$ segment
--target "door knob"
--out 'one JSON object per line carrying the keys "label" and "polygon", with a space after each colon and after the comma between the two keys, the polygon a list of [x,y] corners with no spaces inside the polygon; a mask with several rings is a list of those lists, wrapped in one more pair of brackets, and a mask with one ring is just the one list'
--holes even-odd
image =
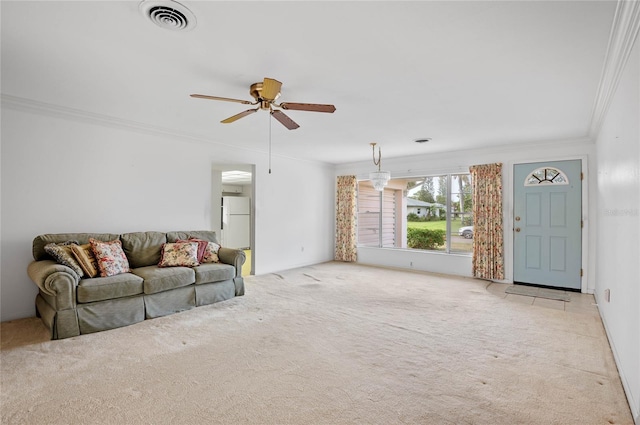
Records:
{"label": "door knob", "polygon": [[518,227],[514,229],[516,232],[520,232],[521,229]]}
{"label": "door knob", "polygon": [[521,218],[518,216],[516,216],[515,219],[516,221],[520,221]]}

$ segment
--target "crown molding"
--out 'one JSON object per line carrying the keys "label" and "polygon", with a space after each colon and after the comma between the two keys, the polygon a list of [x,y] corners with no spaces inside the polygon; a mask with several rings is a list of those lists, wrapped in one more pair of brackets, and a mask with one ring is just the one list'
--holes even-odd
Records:
{"label": "crown molding", "polygon": [[252,151],[252,149],[239,147],[235,145],[213,142],[205,137],[195,134],[186,133],[179,131],[129,120],[114,117],[49,103],[8,95],[3,93],[0,96],[2,103],[2,108],[7,108],[60,118],[64,118],[79,122],[87,123],[149,134],[179,138],[192,142],[221,145],[243,150]]}
{"label": "crown molding", "polygon": [[614,16],[599,86],[592,113],[589,135],[595,140],[600,130],[612,99],[615,93],[622,74],[640,30],[640,1],[632,0],[618,0]]}
{"label": "crown molding", "polygon": [[[151,135],[182,139],[187,142],[225,147],[230,149],[262,154],[267,154],[268,150],[255,149],[239,146],[235,144],[216,142],[204,136],[193,133],[189,133],[162,127],[81,110],[63,106],[19,97],[2,93],[0,97],[2,108],[6,108],[44,115],[58,118],[69,119],[73,121],[143,133]],[[302,159],[280,154],[271,154],[272,156],[292,160],[329,166],[333,165],[322,161]]]}

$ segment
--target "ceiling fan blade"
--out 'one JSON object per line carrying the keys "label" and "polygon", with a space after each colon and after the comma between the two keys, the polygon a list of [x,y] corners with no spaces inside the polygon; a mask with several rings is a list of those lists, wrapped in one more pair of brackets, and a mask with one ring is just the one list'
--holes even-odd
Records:
{"label": "ceiling fan blade", "polygon": [[250,109],[237,114],[230,117],[226,119],[221,121],[221,123],[231,123],[241,118],[254,113],[258,111],[261,108],[258,108],[254,109]]}
{"label": "ceiling fan blade", "polygon": [[293,130],[299,128],[299,125],[281,111],[277,110],[273,110],[272,112],[271,110],[271,115],[287,128],[290,130]]}
{"label": "ceiling fan blade", "polygon": [[336,109],[334,105],[326,104],[319,104],[297,103],[292,103],[288,102],[286,103],[282,103],[278,106],[286,110],[297,110],[318,112],[333,113]]}
{"label": "ceiling fan blade", "polygon": [[276,99],[280,95],[280,91],[282,83],[277,80],[269,78],[264,78],[261,94],[261,98],[272,101]]}
{"label": "ceiling fan blade", "polygon": [[194,98],[199,98],[213,100],[218,100],[223,101],[234,102],[244,104],[257,104],[257,102],[253,102],[246,100],[244,100],[229,98],[214,96],[205,95],[197,94],[191,94],[190,96]]}

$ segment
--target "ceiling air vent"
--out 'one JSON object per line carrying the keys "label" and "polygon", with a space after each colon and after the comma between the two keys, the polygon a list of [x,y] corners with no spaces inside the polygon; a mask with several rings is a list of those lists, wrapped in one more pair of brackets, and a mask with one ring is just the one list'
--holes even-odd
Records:
{"label": "ceiling air vent", "polygon": [[192,29],[196,24],[196,19],[194,14],[188,9],[180,3],[173,1],[144,0],[139,5],[140,11],[155,24],[165,29],[176,31],[183,31]]}

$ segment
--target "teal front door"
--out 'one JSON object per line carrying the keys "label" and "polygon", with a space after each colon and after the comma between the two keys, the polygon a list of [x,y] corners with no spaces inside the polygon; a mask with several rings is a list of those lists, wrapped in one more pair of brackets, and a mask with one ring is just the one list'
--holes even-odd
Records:
{"label": "teal front door", "polygon": [[520,164],[515,164],[514,171],[514,282],[543,286],[581,290],[581,231],[582,209],[581,191],[581,160],[576,160]]}

